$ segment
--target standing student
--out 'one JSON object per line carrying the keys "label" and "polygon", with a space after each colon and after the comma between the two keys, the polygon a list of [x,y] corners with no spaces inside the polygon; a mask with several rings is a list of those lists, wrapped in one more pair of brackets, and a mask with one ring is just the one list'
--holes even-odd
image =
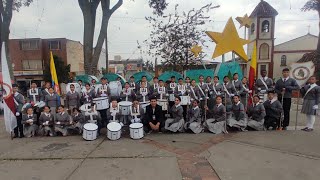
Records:
{"label": "standing student", "polygon": [[[103,77],[101,79],[101,85],[97,90],[97,95],[95,96],[100,97],[107,97],[109,100],[110,103],[111,97],[111,93],[110,88],[107,83],[107,79]],[[97,111],[100,113],[101,117],[101,123],[103,127],[106,127],[107,123],[107,107],[105,107],[102,109]],[[108,100],[103,100],[106,101]]]}
{"label": "standing student", "polygon": [[248,109],[248,123],[247,125],[249,129],[259,130],[258,131],[264,130],[264,118],[266,115],[265,109],[263,105],[263,104],[260,103],[260,97],[257,95],[256,94],[253,98],[253,105],[249,108]]}
{"label": "standing student", "polygon": [[60,105],[59,98],[57,94],[53,92],[55,91],[54,90],[51,86],[49,89],[49,93],[50,94],[46,95],[45,100],[46,105],[50,107],[51,113],[56,114],[57,107]]}
{"label": "standing student", "polygon": [[59,132],[64,136],[67,136],[68,134],[68,130],[72,123],[71,122],[70,116],[64,111],[64,106],[62,105],[61,104],[58,108],[58,112],[55,116],[55,131],[56,133]]}
{"label": "standing student", "polygon": [[320,98],[320,88],[316,83],[316,78],[315,76],[311,76],[309,79],[308,84],[301,88],[301,93],[303,96],[303,104],[302,108],[301,113],[306,114],[307,119],[307,123],[306,127],[301,130],[309,132],[313,131],[313,126],[315,122],[315,118],[317,113],[316,111],[319,110]]}
{"label": "standing student", "polygon": [[133,102],[131,101],[135,98],[135,94],[134,89],[133,91],[130,87],[130,84],[127,82],[126,82],[123,89],[120,94],[120,97],[122,101],[128,101]]}
{"label": "standing student", "polygon": [[150,106],[149,104],[146,108],[146,111],[142,120],[143,125],[145,133],[150,133],[154,131],[154,132],[158,132],[162,131],[165,123],[164,120],[165,122],[164,116],[162,112],[162,107],[157,104],[157,98],[155,97],[151,97],[150,100]]}
{"label": "standing student", "polygon": [[85,104],[91,104],[93,99],[95,98],[95,91],[92,89],[91,88],[89,83],[86,83],[85,85],[85,89],[83,90],[81,98],[84,105]]}
{"label": "standing student", "polygon": [[261,73],[261,77],[260,78],[256,80],[255,87],[255,93],[259,95],[260,99],[262,99],[262,101],[263,103],[266,99],[267,101],[267,92],[273,90],[273,81],[272,79],[267,77],[267,71],[265,70],[261,70],[260,75]]}
{"label": "standing student", "polygon": [[183,109],[181,105],[180,106],[181,98],[179,97],[175,97],[175,103],[171,108],[169,111],[172,115],[172,118],[168,118],[165,122],[165,129],[172,132],[183,132],[184,123],[183,114]]}
{"label": "standing student", "polygon": [[188,89],[187,91],[190,97],[191,101],[195,100],[199,100],[200,95],[199,94],[199,90],[197,86],[196,85],[196,81],[193,79],[191,82],[191,84]]}
{"label": "standing student", "polygon": [[36,83],[34,82],[32,82],[31,85],[30,89],[29,89],[27,94],[28,100],[29,103],[34,104],[40,101],[41,99],[42,93],[40,89],[38,88]]}
{"label": "standing student", "polygon": [[283,124],[280,126],[283,127],[283,130],[287,130],[287,126],[289,126],[290,118],[291,100],[292,96],[292,92],[293,90],[297,90],[299,89],[299,85],[297,83],[295,79],[289,77],[289,70],[288,68],[284,68],[282,72],[283,77],[276,82],[275,87],[275,91],[276,91],[278,95],[278,98],[281,102],[283,98],[283,102],[284,116]]}
{"label": "standing student", "polygon": [[80,104],[80,95],[79,93],[75,91],[75,87],[74,84],[71,84],[70,86],[70,90],[71,91],[67,92],[66,97],[66,105],[67,109],[70,111],[70,115],[71,113],[73,108],[79,108]]}
{"label": "standing student", "polygon": [[234,87],[234,90],[235,94],[240,95],[243,91],[244,90],[242,84],[242,82],[238,79],[239,77],[238,78],[238,73],[234,73],[232,83],[231,82],[233,89]]}
{"label": "standing student", "polygon": [[14,84],[12,85],[13,89],[14,101],[16,112],[17,126],[18,127],[14,128],[14,138],[18,137],[20,138],[24,137],[23,127],[22,120],[22,109],[25,99],[24,101],[24,96],[20,93],[18,91],[18,85],[16,84]]}
{"label": "standing student", "polygon": [[190,77],[186,77],[185,80],[185,84],[187,88],[191,85],[191,81]]}
{"label": "standing student", "polygon": [[37,125],[35,124],[37,121],[37,115],[33,114],[33,110],[32,107],[28,107],[30,108],[27,108],[27,113],[22,116],[22,123],[24,127],[24,136],[28,137],[32,137],[35,136],[37,129]]}
{"label": "standing student", "polygon": [[212,110],[207,107],[205,107],[206,111],[208,112],[207,117],[208,119],[204,122],[204,126],[211,132],[215,134],[226,133],[225,125],[226,121],[226,109],[224,105],[222,103],[222,98],[221,96],[217,96],[215,99],[216,101],[215,105]]}
{"label": "standing student", "polygon": [[223,80],[223,90],[224,92],[223,96],[225,99],[226,104],[225,104],[227,112],[230,112],[231,111],[233,96],[234,96],[236,92],[235,91],[235,87],[234,89],[232,84],[231,84],[228,76],[225,76]]}
{"label": "standing student", "polygon": [[50,94],[49,91],[49,90],[51,87],[51,83],[49,82],[45,82],[45,86],[43,90],[42,89],[41,97],[41,101],[45,101],[45,97]]}
{"label": "standing student", "polygon": [[245,131],[245,129],[247,126],[247,115],[246,115],[244,106],[240,101],[240,99],[238,95],[234,95],[236,96],[233,96],[233,106],[232,104],[231,110],[232,116],[228,119],[227,120],[227,124],[232,128],[237,128],[238,130]]}
{"label": "standing student", "polygon": [[223,91],[223,87],[219,82],[219,78],[220,77],[216,76],[213,78],[213,82],[211,86],[210,97],[211,98],[213,102],[212,107],[208,106],[210,110],[211,109],[214,107],[214,106],[216,102],[216,100],[215,100],[217,96],[221,96]]}
{"label": "standing student", "polygon": [[117,100],[115,99],[114,98],[111,102],[111,106],[107,111],[107,119],[108,123],[113,122],[117,122],[125,124],[122,119],[123,119],[120,113],[120,109],[119,109]]}
{"label": "standing student", "polygon": [[140,87],[137,91],[137,96],[140,101],[140,102],[144,102],[149,101],[149,97],[150,93],[149,88],[147,87],[145,82],[143,82],[145,81],[141,82]]}
{"label": "standing student", "polygon": [[198,105],[199,105],[199,101],[198,100],[194,100],[193,102],[192,100],[192,108],[190,108],[187,114],[187,119],[188,119],[184,126],[185,130],[189,130],[190,129],[193,133],[197,134],[202,132],[203,130],[201,114],[200,109]]}
{"label": "standing student", "polygon": [[273,91],[269,91],[268,94],[268,100],[263,103],[264,106],[266,111],[265,122],[264,121],[265,128],[268,130],[271,126],[273,130],[276,130],[277,126],[279,126],[281,115],[282,112],[283,114],[283,108],[280,102],[275,96],[275,92]]}
{"label": "standing student", "polygon": [[150,94],[154,94],[156,91],[159,85],[158,81],[159,83],[158,77],[154,77],[153,79],[153,83],[149,88]]}
{"label": "standing student", "polygon": [[49,135],[50,136],[54,136],[54,117],[50,112],[50,108],[49,106],[45,106],[42,113],[39,118],[39,134],[45,136]]}
{"label": "standing student", "polygon": [[138,86],[135,82],[135,78],[132,76],[131,76],[129,81],[130,87],[135,93],[136,91]]}
{"label": "standing student", "polygon": [[247,78],[245,77],[243,77],[242,82],[243,91],[240,93],[240,97],[241,101],[246,109],[247,111],[248,100],[250,97],[250,93],[252,93],[252,90],[250,90],[248,85],[247,82]]}
{"label": "standing student", "polygon": [[98,130],[97,135],[99,136],[100,135],[100,131],[102,127],[102,122],[100,113],[95,109],[95,104],[91,104],[91,106],[88,112],[85,112],[85,121],[89,123],[92,123],[97,124],[98,128]]}

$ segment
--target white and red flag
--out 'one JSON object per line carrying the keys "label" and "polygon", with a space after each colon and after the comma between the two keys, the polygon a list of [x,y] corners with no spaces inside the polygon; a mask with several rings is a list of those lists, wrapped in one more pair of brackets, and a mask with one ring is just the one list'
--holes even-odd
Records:
{"label": "white and red flag", "polygon": [[17,125],[17,120],[15,115],[16,111],[14,99],[14,95],[12,89],[12,85],[11,81],[10,76],[7,59],[6,55],[5,44],[6,43],[2,43],[1,62],[2,69],[2,73],[3,81],[2,80],[3,95],[4,117],[6,129],[7,132],[11,133],[13,130]]}

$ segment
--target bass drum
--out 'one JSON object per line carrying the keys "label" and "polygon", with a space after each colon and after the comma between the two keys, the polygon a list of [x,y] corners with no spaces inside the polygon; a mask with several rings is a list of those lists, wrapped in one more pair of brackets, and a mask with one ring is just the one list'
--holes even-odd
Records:
{"label": "bass drum", "polygon": [[113,81],[109,82],[109,85],[111,96],[120,96],[120,94],[122,90],[122,86],[120,82],[116,81]]}
{"label": "bass drum", "polygon": [[81,93],[82,91],[79,84],[78,83],[68,83],[66,87],[66,93],[70,92],[71,90],[70,89],[70,85],[73,84],[75,86],[75,90],[76,92]]}

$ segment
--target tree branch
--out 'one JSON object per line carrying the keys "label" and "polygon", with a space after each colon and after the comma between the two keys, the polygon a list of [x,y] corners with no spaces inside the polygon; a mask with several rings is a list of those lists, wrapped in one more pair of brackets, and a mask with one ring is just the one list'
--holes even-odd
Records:
{"label": "tree branch", "polygon": [[110,16],[119,8],[120,8],[123,3],[123,0],[118,0],[117,4],[113,6],[111,10],[110,11]]}

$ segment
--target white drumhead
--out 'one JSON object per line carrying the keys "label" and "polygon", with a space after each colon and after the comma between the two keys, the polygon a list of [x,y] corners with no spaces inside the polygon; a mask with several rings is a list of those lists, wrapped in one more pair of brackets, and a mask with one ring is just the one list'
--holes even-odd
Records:
{"label": "white drumhead", "polygon": [[120,103],[119,101],[119,106],[131,106],[132,104],[132,102],[126,101],[121,101]]}
{"label": "white drumhead", "polygon": [[112,122],[107,125],[107,129],[111,131],[119,131],[121,128],[121,124],[116,122]]}
{"label": "white drumhead", "polygon": [[87,123],[84,125],[84,129],[91,131],[93,130],[97,130],[98,128],[99,127],[95,124],[91,123]]}
{"label": "white drumhead", "polygon": [[143,127],[143,124],[141,123],[132,123],[132,125],[131,123],[129,127],[133,129],[138,129]]}
{"label": "white drumhead", "polygon": [[99,98],[94,98],[93,101],[99,101],[109,99],[106,97],[97,97]]}

